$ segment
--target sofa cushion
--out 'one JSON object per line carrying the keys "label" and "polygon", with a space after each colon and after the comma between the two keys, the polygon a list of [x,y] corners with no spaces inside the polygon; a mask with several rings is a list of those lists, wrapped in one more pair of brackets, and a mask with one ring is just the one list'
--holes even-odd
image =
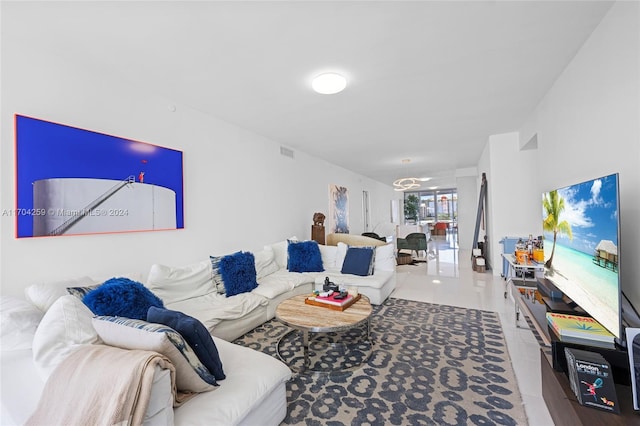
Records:
{"label": "sofa cushion", "polygon": [[268,276],[261,280],[257,288],[251,291],[254,294],[259,295],[268,299],[271,300],[283,294],[293,290],[294,286],[288,281],[276,279],[272,276]]}
{"label": "sofa cushion", "polygon": [[[274,357],[253,349],[228,342],[214,336],[214,340],[225,363],[225,368],[229,373],[227,378],[221,385],[219,391],[199,395],[179,407],[175,407],[175,425],[265,425],[269,423],[267,420],[275,410],[286,410],[286,402],[285,398],[277,404],[264,407],[264,401],[280,388],[291,378],[292,373],[286,365]],[[258,421],[246,422],[258,407],[267,408],[259,411],[267,416]]]}
{"label": "sofa cushion", "polygon": [[395,271],[396,267],[395,248],[393,244],[387,244],[383,246],[379,246],[375,248],[375,271],[381,270],[388,271]]}
{"label": "sofa cushion", "polygon": [[221,276],[224,284],[226,297],[228,297],[247,292],[249,292],[258,286],[256,279],[255,259],[252,253],[239,251],[233,254],[224,256],[220,260],[219,267]]}
{"label": "sofa cushion", "polygon": [[221,362],[218,351],[212,338],[205,326],[198,320],[181,312],[169,310],[151,306],[147,313],[147,322],[163,324],[177,331],[186,341],[191,347],[201,362],[217,380],[221,380],[225,379],[222,362]]}
{"label": "sofa cushion", "polygon": [[259,280],[259,286],[251,292],[269,299],[273,299],[280,295],[293,290],[295,288],[305,284],[313,284],[318,273],[296,273],[290,272],[285,269],[281,269],[276,272]]}
{"label": "sofa cushion", "polygon": [[10,351],[31,348],[36,329],[44,314],[41,310],[31,303],[25,300],[10,296],[2,296],[0,299],[0,342],[1,340],[0,350],[5,351]]}
{"label": "sofa cushion", "polygon": [[44,315],[37,328],[33,340],[33,359],[41,377],[46,380],[57,366],[72,353],[84,345],[100,343],[99,338],[91,323],[93,313],[80,299],[71,295],[65,295],[57,299]]}
{"label": "sofa cushion", "polygon": [[256,276],[257,280],[276,272],[279,268],[275,260],[273,251],[264,249],[255,253],[254,253],[256,272]]}
{"label": "sofa cushion", "polygon": [[173,267],[160,264],[155,264],[151,266],[149,274],[147,278],[146,286],[165,303],[172,303],[207,294],[215,290],[212,280],[212,267],[209,259],[179,267]]}
{"label": "sofa cushion", "polygon": [[92,323],[99,336],[106,344],[126,349],[133,349],[155,351],[169,358],[176,368],[176,385],[178,390],[186,392],[203,392],[215,389],[216,379],[200,361],[190,346],[181,335],[171,328],[161,324],[154,324],[141,320],[110,316],[98,316],[93,318]]}
{"label": "sofa cushion", "polygon": [[371,247],[349,247],[346,254],[341,270],[342,274],[351,274],[363,276],[367,276],[373,273],[375,258],[375,250]]}
{"label": "sofa cushion", "polygon": [[289,241],[288,246],[288,260],[287,267],[290,272],[320,272],[324,271],[321,254],[318,245],[317,241],[304,241],[300,242],[294,241]]}
{"label": "sofa cushion", "polygon": [[27,300],[44,312],[46,312],[53,303],[60,297],[68,294],[67,287],[84,287],[98,284],[98,283],[86,275],[85,277],[73,278],[52,282],[40,283],[29,286],[25,290],[25,296]]}
{"label": "sofa cushion", "polygon": [[338,242],[336,247],[337,247],[335,262],[334,267],[340,269],[341,269],[345,259],[346,253],[349,247],[348,245],[342,242]]}
{"label": "sofa cushion", "polygon": [[297,241],[298,239],[295,235],[286,240],[275,243],[270,245],[264,246],[264,250],[271,250],[274,254],[274,258],[279,268],[287,268],[288,245],[288,241]]}
{"label": "sofa cushion", "polygon": [[151,306],[164,307],[163,301],[140,283],[131,280],[127,278],[113,278],[108,280],[103,284],[85,295],[83,301],[95,315],[104,315],[119,316],[142,320],[146,319],[147,310]]}
{"label": "sofa cushion", "polygon": [[174,303],[166,306],[169,309],[182,312],[201,321],[210,332],[223,320],[232,320],[244,317],[253,311],[267,305],[268,301],[263,297],[253,293],[254,292],[243,293],[230,297],[218,294],[214,292],[200,297]]}
{"label": "sofa cushion", "polygon": [[336,258],[338,249],[337,246],[319,245],[319,249],[321,254],[323,265],[324,268],[331,268],[335,267],[336,262]]}

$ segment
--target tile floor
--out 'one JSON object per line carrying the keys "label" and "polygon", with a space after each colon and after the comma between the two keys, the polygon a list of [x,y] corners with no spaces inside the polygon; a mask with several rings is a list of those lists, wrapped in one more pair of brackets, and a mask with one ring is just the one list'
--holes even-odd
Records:
{"label": "tile floor", "polygon": [[499,313],[512,362],[530,426],[553,426],[553,422],[542,397],[541,386],[539,344],[523,319],[519,321],[520,328],[516,326],[514,302],[511,296],[504,298],[505,282],[499,273],[502,272],[502,260],[494,268],[498,273],[497,277],[491,270],[481,274],[473,271],[471,265],[471,250],[459,249],[452,235],[433,237],[429,244],[428,261],[414,265],[402,265],[397,268],[397,288],[391,296],[413,300],[493,311]]}

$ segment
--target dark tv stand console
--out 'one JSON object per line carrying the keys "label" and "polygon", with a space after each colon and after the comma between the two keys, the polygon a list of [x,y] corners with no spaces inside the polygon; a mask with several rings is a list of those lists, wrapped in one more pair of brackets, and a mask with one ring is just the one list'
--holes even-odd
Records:
{"label": "dark tv stand console", "polygon": [[[551,351],[547,348],[541,348],[540,355],[543,398],[555,424],[560,425],[640,425],[640,414],[633,409],[632,391],[630,385],[630,377],[627,352],[624,348],[608,349],[562,342],[546,324],[539,324],[541,329],[545,330],[551,343]],[[611,365],[615,383],[618,402],[621,411],[619,415],[581,405],[576,398],[570,386],[567,374],[567,365],[563,350],[566,346],[601,353]],[[564,295],[548,280],[541,278],[538,282],[538,289],[547,311],[557,312],[577,315],[586,314],[582,309]],[[533,317],[533,321],[541,321]]]}

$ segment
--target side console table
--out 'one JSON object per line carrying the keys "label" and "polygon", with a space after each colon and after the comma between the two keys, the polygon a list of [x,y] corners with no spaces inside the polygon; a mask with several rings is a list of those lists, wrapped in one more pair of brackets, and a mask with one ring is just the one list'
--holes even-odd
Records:
{"label": "side console table", "polygon": [[[513,292],[517,305],[521,307],[523,314],[530,318],[537,331],[544,342],[540,349],[540,361],[543,399],[555,424],[564,426],[593,425],[640,425],[640,412],[636,412],[633,407],[632,387],[628,385],[629,377],[629,372],[624,370],[626,351],[603,349],[583,345],[560,342],[554,332],[550,330],[546,322],[546,311],[561,311],[569,313],[572,308],[575,314],[576,307],[566,297],[562,300],[555,300],[543,294],[531,295],[538,290],[527,290],[523,292]],[[570,346],[589,351],[600,352],[611,365],[616,385],[616,394],[621,413],[619,415],[581,405],[578,401],[570,386],[566,370],[566,362],[562,362],[563,358],[554,359],[552,348],[556,351],[564,351],[564,346]]]}

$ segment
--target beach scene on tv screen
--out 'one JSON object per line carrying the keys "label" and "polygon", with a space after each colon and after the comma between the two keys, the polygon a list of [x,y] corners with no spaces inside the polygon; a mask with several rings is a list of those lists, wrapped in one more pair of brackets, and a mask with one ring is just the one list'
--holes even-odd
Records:
{"label": "beach scene on tv screen", "polygon": [[563,292],[614,335],[620,338],[619,308],[620,298],[618,260],[618,178],[615,174],[544,193],[543,200],[544,253],[546,276]]}

